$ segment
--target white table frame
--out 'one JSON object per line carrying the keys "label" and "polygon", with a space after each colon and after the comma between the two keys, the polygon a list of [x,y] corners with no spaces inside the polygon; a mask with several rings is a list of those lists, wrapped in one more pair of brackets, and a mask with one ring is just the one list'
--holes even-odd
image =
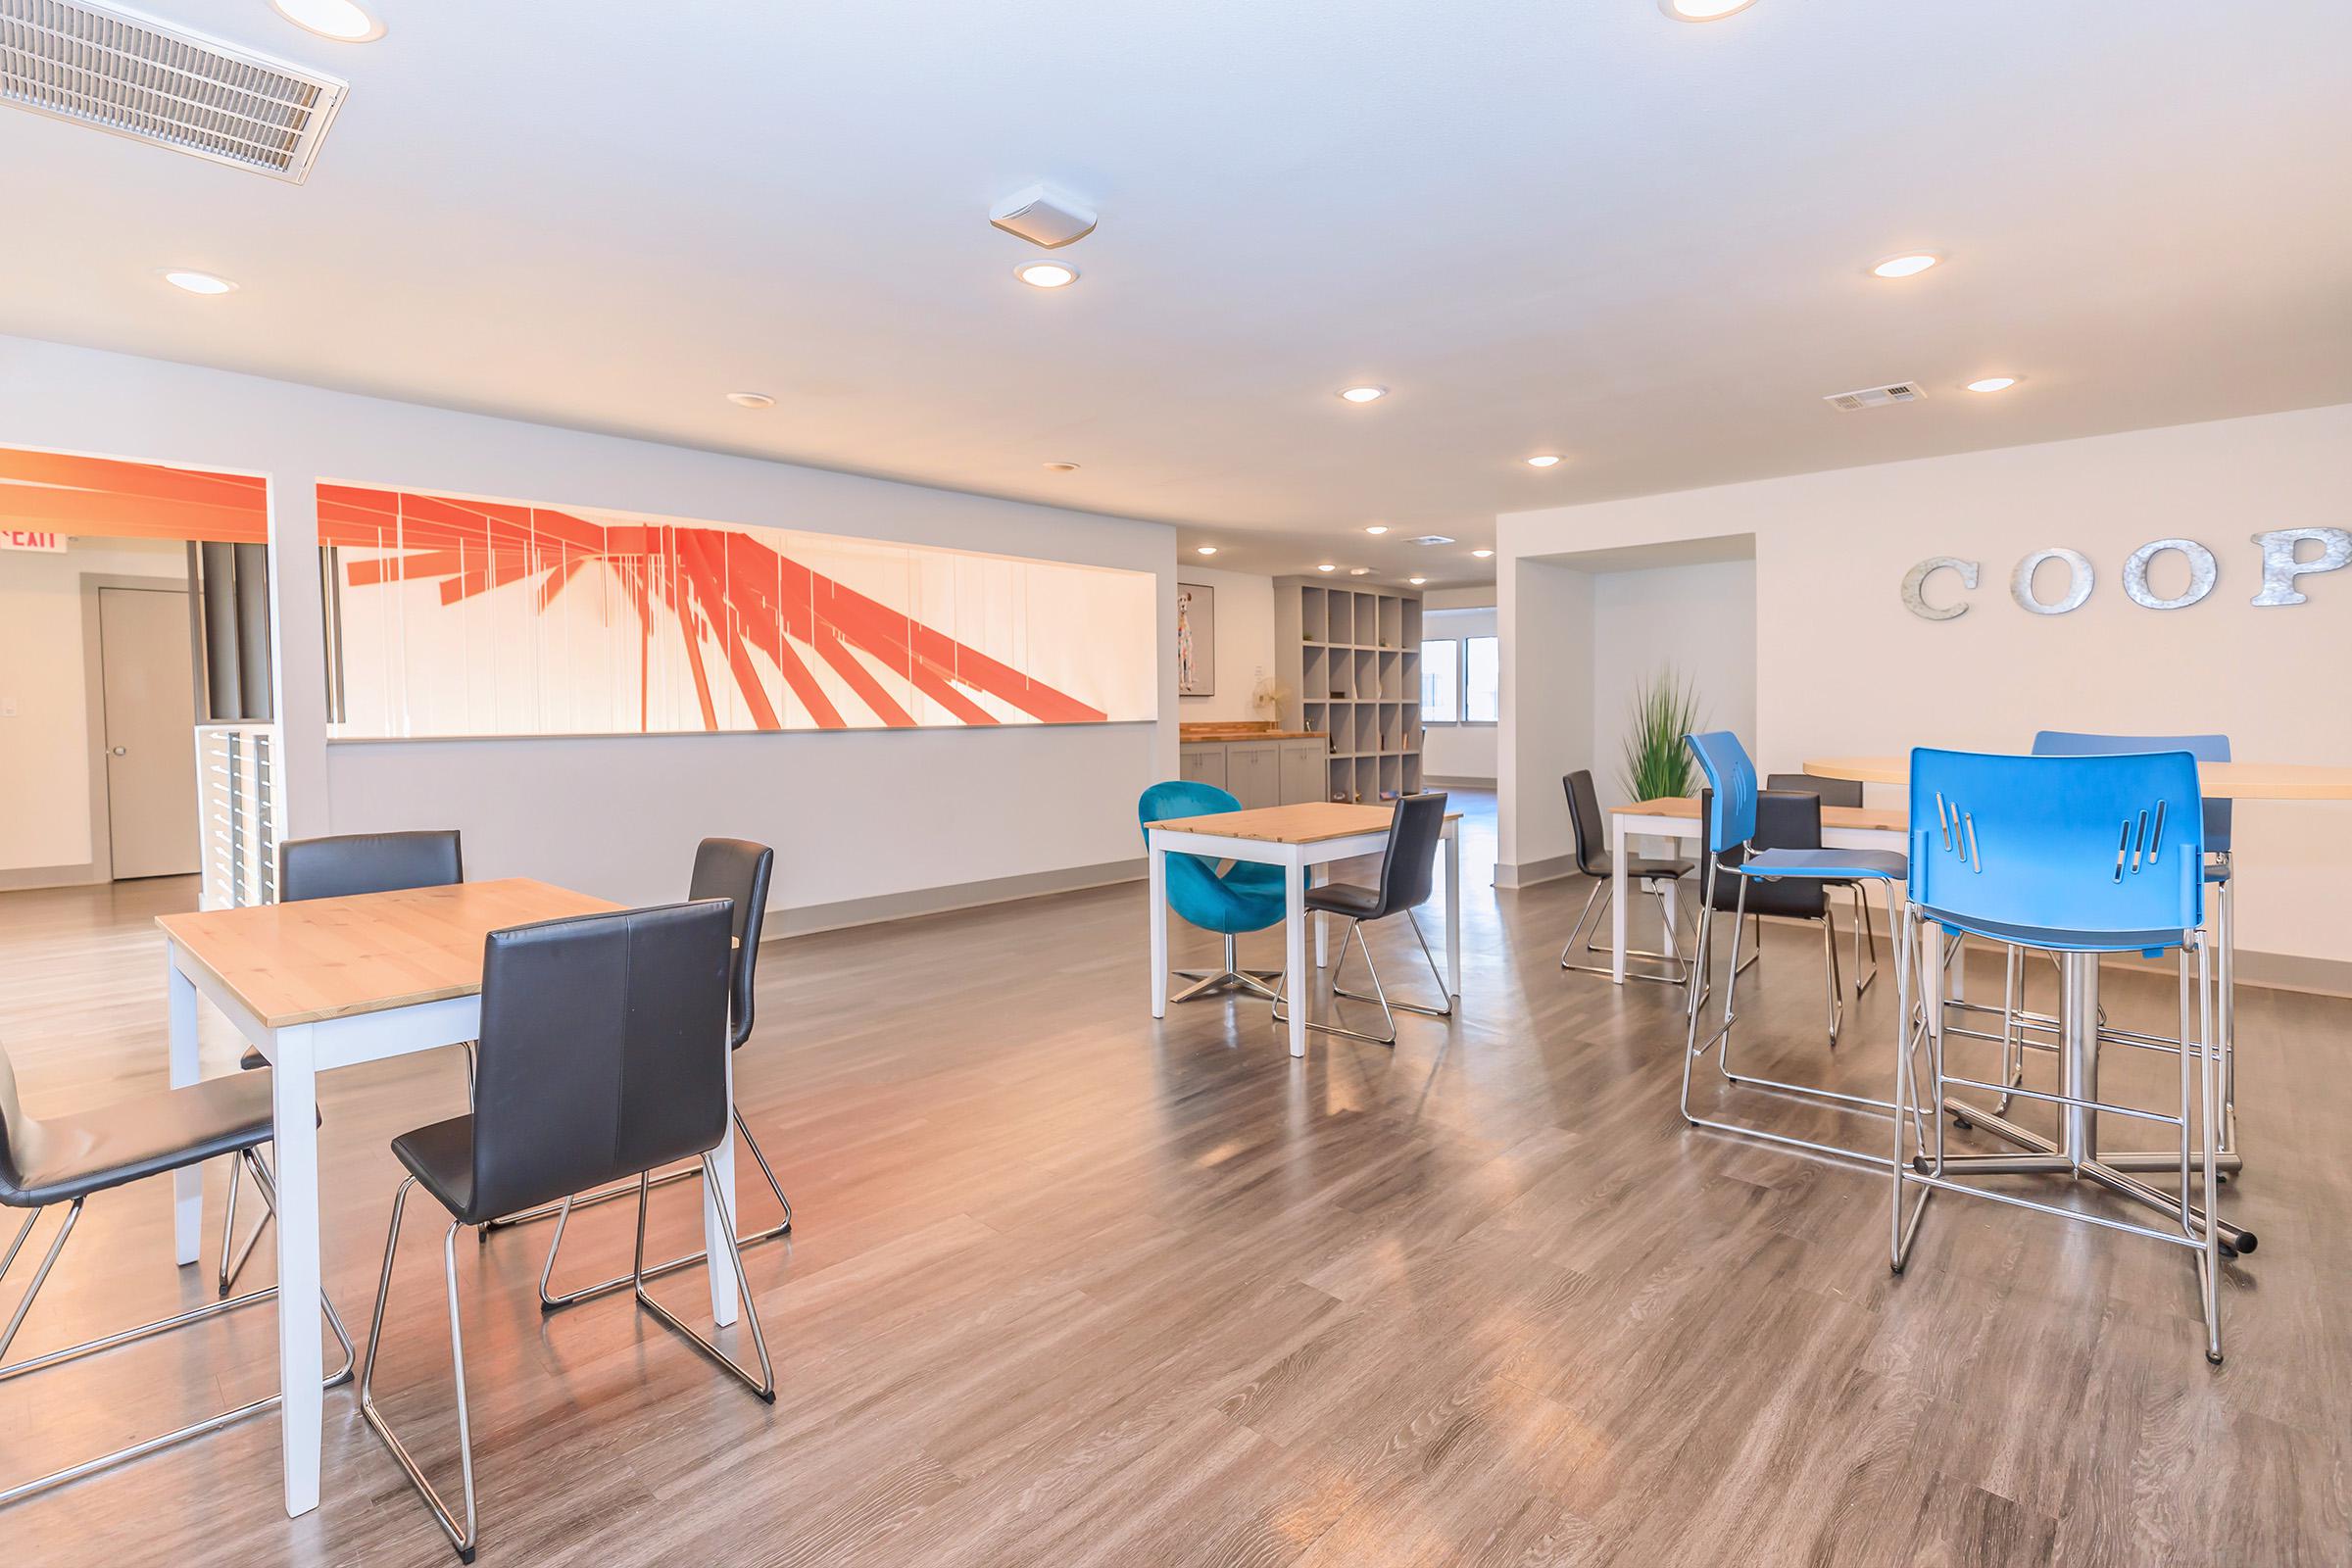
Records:
{"label": "white table frame", "polygon": [[[1171,853],[1196,855],[1214,860],[1242,860],[1280,866],[1285,870],[1286,973],[1295,979],[1290,987],[1289,1053],[1294,1058],[1305,1056],[1307,1025],[1303,986],[1297,981],[1305,974],[1305,891],[1316,866],[1384,852],[1391,831],[1386,828],[1298,844],[1167,829],[1154,825],[1147,830],[1150,871],[1152,1017],[1165,1017],[1169,977],[1168,926],[1170,914],[1166,900],[1166,856]],[[1449,814],[1441,829],[1446,860],[1446,992],[1453,1001],[1461,999],[1461,889],[1458,818]],[[1328,918],[1314,922],[1315,967],[1320,970],[1329,964]]]}
{"label": "white table frame", "polygon": [[[1611,812],[1611,912],[1612,946],[1609,976],[1615,985],[1625,983],[1630,879],[1628,875],[1629,836],[1642,834],[1691,841],[1694,853],[1703,858],[1703,823],[1697,816],[1657,814],[1621,807]],[[1823,848],[1908,851],[1908,833],[1902,829],[1825,826],[1822,833]],[[1665,952],[1677,947],[1675,886],[1669,883],[1664,891]],[[1951,996],[1959,999],[1963,994],[1958,964],[1953,966]]]}
{"label": "white table frame", "polygon": [[[167,932],[169,988],[168,1031],[171,1082],[176,1089],[199,1081],[197,997],[201,992],[272,1065],[275,1156],[278,1352],[284,1501],[287,1514],[298,1517],[319,1504],[323,1410],[323,1329],[318,1309],[321,1268],[317,1079],[321,1072],[471,1041],[479,1037],[480,998],[475,994],[271,1029]],[[714,1320],[723,1328],[739,1316],[739,1286],[713,1193],[706,1193],[704,1229]],[[202,1169],[188,1166],[174,1175],[174,1251],[182,1267],[198,1261],[202,1237]],[[731,1211],[735,1193],[735,1157],[731,1133],[711,1154],[717,1183]],[[728,1095],[732,1104],[732,1052],[728,1052]]]}

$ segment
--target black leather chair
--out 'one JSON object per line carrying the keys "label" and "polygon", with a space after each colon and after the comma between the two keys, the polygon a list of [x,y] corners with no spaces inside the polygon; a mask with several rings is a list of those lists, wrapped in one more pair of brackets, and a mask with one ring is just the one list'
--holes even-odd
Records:
{"label": "black leather chair", "polygon": [[[1823,931],[1828,989],[1828,1040],[1834,1048],[1842,1028],[1842,987],[1825,881],[1809,878],[1764,878],[1718,875],[1711,879],[1713,909],[1724,913],[1743,908],[1746,915],[1819,922]],[[1753,849],[1821,849],[1821,799],[1814,791],[1759,790]],[[1728,869],[1742,862],[1745,854],[1736,847],[1721,854],[1717,864]],[[1701,821],[1711,814],[1712,790],[1701,790]],[[1761,927],[1753,929],[1756,951],[1740,967],[1761,959]],[[1728,1077],[1740,1077],[1731,1071],[1728,1035],[1725,1053],[1719,1059]],[[1740,962],[1740,925],[1735,923],[1734,959]]]}
{"label": "black leather chair", "polygon": [[[284,903],[451,885],[464,881],[460,834],[454,829],[334,836],[287,841],[280,846],[277,872],[277,899]],[[267,1227],[267,1214],[231,1258],[241,1159],[231,1165],[217,1283],[219,1294],[225,1298]],[[269,1068],[269,1059],[250,1046],[239,1061],[247,1072]],[[473,1059],[468,1046],[466,1054],[469,1085]]]}
{"label": "black leather chair", "polygon": [[[1611,964],[1571,961],[1581,937],[1584,953],[1605,956],[1612,950],[1597,944],[1599,914],[1608,908],[1612,890],[1613,858],[1592,773],[1582,768],[1563,776],[1578,870],[1595,883],[1559,957],[1561,968],[1602,974],[1612,974]],[[1667,908],[1665,893],[1692,870],[1694,861],[1629,857],[1626,874]],[[1645,972],[1628,963],[1626,977],[1678,985],[1688,982],[1690,967],[1670,918],[1665,921],[1673,953],[1628,948],[1626,957],[1651,959],[1675,965],[1670,973]]]}
{"label": "black leather chair", "polygon": [[[1825,880],[1823,887],[1845,890],[1853,899],[1855,927],[1853,959],[1857,977],[1853,995],[1858,1001],[1878,976],[1878,954],[1862,881],[1849,879]],[[1800,774],[1769,774],[1766,787],[1773,790],[1814,793],[1825,808],[1860,808],[1864,803],[1864,785],[1859,781]],[[1868,950],[1868,964],[1865,968],[1865,944]]]}
{"label": "black leather chair", "polygon": [[[0,1383],[275,1297],[275,1285],[9,1365],[5,1356],[92,1195],[136,1181],[168,1174],[225,1154],[250,1165],[266,1202],[274,1204],[274,1188],[254,1151],[272,1136],[271,1085],[267,1075],[236,1074],[122,1101],[98,1110],[44,1121],[24,1113],[9,1057],[0,1052],[0,1206],[25,1209],[25,1219],[0,1260],[0,1279],[6,1279],[46,1208],[68,1204],[66,1216],[0,1335]],[[0,1506],[278,1406],[281,1397],[274,1394],[165,1434],[0,1492]],[[351,1378],[353,1343],[323,1292],[320,1304],[346,1354],[342,1368],[324,1381],[331,1388]]]}
{"label": "black leather chair", "polygon": [[[390,1147],[409,1173],[396,1194],[361,1384],[360,1408],[466,1562],[473,1559],[477,1526],[456,1269],[457,1231],[632,1176],[639,1199],[634,1288],[638,1304],[772,1403],[774,1377],[751,1291],[743,1291],[743,1310],[760,1362],[757,1376],[662,1306],[645,1290],[645,1228],[652,1170],[698,1156],[708,1177],[711,1152],[729,1136],[727,1018],[733,906],[721,900],[563,919],[493,932],[486,938],[474,1109],[403,1135]],[[451,1215],[443,1245],[466,1513],[462,1528],[376,1406],[371,1388],[405,1202],[418,1185]],[[722,1227],[733,1251],[733,1221],[719,1197]]]}
{"label": "black leather chair", "polygon": [[[707,838],[698,848],[689,890],[689,900],[729,899],[734,907],[729,985],[729,1044],[738,1051],[751,1036],[755,1014],[757,962],[774,858],[771,848],[744,840]],[[634,1276],[627,1273],[558,1296],[548,1291],[564,1232],[564,1210],[632,1195],[635,1186],[626,1184],[493,1222],[476,1234],[551,1214],[559,1220],[539,1285],[543,1311],[573,1304],[627,1287]],[[786,1235],[792,1226],[792,1208],[774,1172],[737,1104],[733,1111],[733,1121],[781,1208],[781,1221],[765,1229],[737,1238],[741,1247]],[[644,1277],[654,1278],[705,1261],[707,1252],[699,1250],[643,1269]],[[700,1163],[681,1167],[653,1178],[656,1187],[701,1175]]]}
{"label": "black leather chair", "polygon": [[[1449,1017],[1453,1011],[1446,981],[1412,911],[1432,896],[1436,858],[1448,798],[1441,791],[1397,798],[1376,888],[1334,882],[1307,889],[1303,900],[1306,910],[1344,916],[1348,922],[1332,974],[1333,996],[1379,1002],[1387,1033],[1379,1036],[1310,1019],[1307,1028],[1392,1047],[1396,1039],[1395,1011],[1399,1009],[1436,1017]],[[1388,1000],[1361,930],[1364,923],[1404,914],[1438,982],[1445,1005],[1434,1007]],[[1340,984],[1350,937],[1362,953],[1375,990],[1371,995],[1349,991]],[[1279,993],[1272,1012],[1276,1022],[1288,1022]]]}

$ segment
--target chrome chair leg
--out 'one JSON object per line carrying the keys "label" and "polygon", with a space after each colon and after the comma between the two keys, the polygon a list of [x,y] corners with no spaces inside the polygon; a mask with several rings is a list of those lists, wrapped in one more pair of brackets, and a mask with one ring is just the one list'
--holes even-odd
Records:
{"label": "chrome chair leg", "polygon": [[[0,1507],[204,1435],[279,1406],[282,1396],[274,1394],[0,1492]],[[275,1284],[233,1298],[210,1302],[190,1310],[15,1363],[0,1365],[1,1383],[276,1298]],[[0,1363],[57,1261],[80,1214],[82,1199],[72,1201],[68,1215],[0,1338]],[[355,1346],[330,1299],[321,1292],[320,1300],[327,1322],[346,1354],[343,1365],[321,1381],[329,1390],[353,1378]],[[5,1278],[45,1209],[33,1208],[0,1262],[0,1278]],[[256,1185],[270,1203],[275,1199],[256,1165]]]}
{"label": "chrome chair leg", "polygon": [[445,1277],[455,1377],[465,1522],[463,1528],[377,1406],[372,1394],[372,1378],[383,1338],[383,1324],[406,1198],[417,1179],[413,1175],[405,1179],[396,1193],[370,1328],[369,1343],[360,1378],[359,1405],[365,1422],[379,1438],[422,1499],[463,1562],[472,1563],[478,1542],[475,1493],[456,1269],[455,1240],[460,1224],[453,1219],[444,1238]]}
{"label": "chrome chair leg", "polygon": [[1195,980],[1195,984],[1168,999],[1173,1003],[1183,1003],[1229,991],[1250,994],[1271,1001],[1275,991],[1264,982],[1278,978],[1279,971],[1243,969],[1239,963],[1237,935],[1228,932],[1223,938],[1223,967],[1219,970],[1175,970],[1177,977]]}
{"label": "chrome chair leg", "polygon": [[[538,1285],[543,1313],[612,1294],[629,1286],[638,1275],[629,1272],[560,1296],[550,1296],[549,1287],[569,1210],[635,1190],[627,1184],[551,1205],[558,1223]],[[788,1234],[792,1226],[792,1208],[767,1159],[738,1108],[734,1111],[734,1122],[782,1209],[783,1221],[771,1227],[737,1239],[739,1247],[753,1245]],[[707,1261],[707,1250],[700,1250],[641,1270],[643,1279],[654,1279]],[[705,1173],[707,1164],[697,1164],[650,1178],[650,1186],[658,1187]],[[518,1218],[497,1222],[503,1224],[519,1223]]]}

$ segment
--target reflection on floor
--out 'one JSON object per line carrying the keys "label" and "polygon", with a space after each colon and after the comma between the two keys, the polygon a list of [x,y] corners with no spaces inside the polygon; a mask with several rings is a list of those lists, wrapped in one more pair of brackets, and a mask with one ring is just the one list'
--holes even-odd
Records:
{"label": "reflection on floor", "polygon": [[[532,1292],[547,1227],[502,1232],[468,1254],[465,1295],[486,1564],[1162,1564],[2344,1562],[2352,1179],[2340,1154],[2352,1093],[2328,1063],[2352,1022],[2352,1004],[2249,990],[2242,1004],[2247,1174],[2230,1192],[2264,1248],[2228,1273],[2229,1364],[2203,1363],[2191,1272],[2176,1250],[1965,1200],[1940,1202],[1906,1279],[1885,1269],[1885,1180],[1686,1130],[1675,1112],[1680,995],[1556,969],[1585,883],[1494,893],[1491,800],[1468,797],[1466,1001],[1452,1023],[1405,1016],[1396,1051],[1313,1037],[1304,1062],[1289,1060],[1262,1003],[1202,1003],[1148,1017],[1142,888],[1115,887],[781,943],[765,954],[758,1035],[738,1059],[742,1096],[797,1204],[800,1234],[746,1258],[778,1363],[779,1402],[760,1407],[619,1300],[542,1319]],[[357,1418],[349,1390],[328,1396],[324,1506],[298,1522],[279,1512],[274,1426],[253,1423],[0,1515],[12,1563],[442,1565],[447,1549]],[[0,1030],[34,1107],[77,1108],[164,1081],[162,959],[149,915],[194,895],[190,885],[0,896]],[[0,1387],[0,1478],[17,1479],[268,1388],[274,1333],[269,1311]],[[464,1103],[453,1054],[339,1073],[324,1089],[328,1281],[348,1318],[363,1322],[396,1173],[386,1140]],[[170,1268],[167,1190],[155,1183],[96,1199],[24,1337],[28,1352],[203,1298],[203,1271]],[[1874,987],[1834,1057],[1820,1040],[1819,941],[1776,927],[1741,1007],[1759,1060],[1885,1089],[1892,988]],[[395,1290],[383,1385],[390,1413],[437,1476],[455,1462],[434,1249],[412,1247]],[[622,1260],[627,1204],[575,1221],[566,1261]],[[2162,1015],[2164,986],[2119,975],[2107,998],[2124,1022]],[[691,1190],[670,1188],[656,1246],[696,1237]],[[1374,928],[1373,948],[1411,986],[1410,935]],[[1828,1128],[1819,1111],[1764,1107],[1785,1126]],[[228,1071],[234,1045],[208,1029],[208,1062]],[[1187,931],[1180,960],[1203,960],[1214,939]]]}

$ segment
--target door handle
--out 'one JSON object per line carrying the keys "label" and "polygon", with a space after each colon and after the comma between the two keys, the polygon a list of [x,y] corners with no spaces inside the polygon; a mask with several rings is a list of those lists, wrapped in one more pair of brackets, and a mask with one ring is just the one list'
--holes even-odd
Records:
{"label": "door handle", "polygon": [[118,746],[111,749],[111,755],[118,758],[126,756],[126,748]]}

